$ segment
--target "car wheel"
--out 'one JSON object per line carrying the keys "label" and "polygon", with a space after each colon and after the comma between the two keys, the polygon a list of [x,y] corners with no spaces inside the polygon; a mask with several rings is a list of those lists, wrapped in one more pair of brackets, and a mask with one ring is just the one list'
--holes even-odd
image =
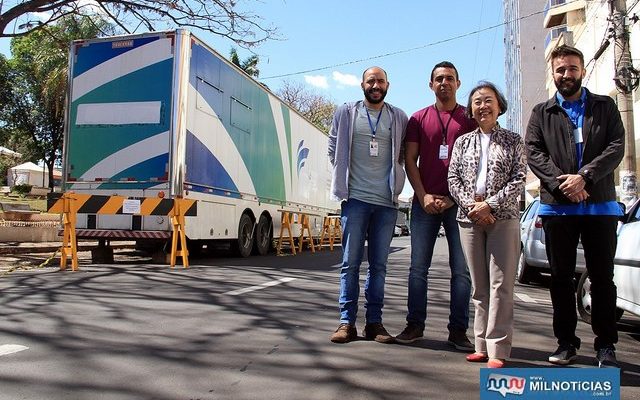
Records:
{"label": "car wheel", "polygon": [[[591,283],[587,272],[583,272],[578,283],[577,292],[577,306],[579,314],[582,320],[587,323],[591,325],[591,296],[590,289]],[[624,312],[621,308],[616,308],[616,315],[615,313],[616,322],[620,320]]]}
{"label": "car wheel", "polygon": [[250,256],[252,250],[253,244],[253,226],[254,224],[250,216],[246,214],[243,214],[240,219],[238,231],[238,238],[233,242],[233,246],[236,253],[240,256],[245,258]]}
{"label": "car wheel", "polygon": [[272,244],[272,227],[271,220],[265,215],[261,215],[258,223],[256,229],[255,239],[254,246],[254,254],[264,255],[268,254]]}
{"label": "car wheel", "polygon": [[524,250],[521,250],[521,252],[518,263],[516,275],[517,281],[522,284],[529,284],[533,281],[539,278],[539,273],[535,269],[535,268],[527,264],[524,255]]}

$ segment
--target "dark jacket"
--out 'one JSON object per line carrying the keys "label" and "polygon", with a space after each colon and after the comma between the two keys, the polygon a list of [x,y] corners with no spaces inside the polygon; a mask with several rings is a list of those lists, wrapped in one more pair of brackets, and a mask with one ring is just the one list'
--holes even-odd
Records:
{"label": "dark jacket", "polygon": [[624,156],[624,129],[620,115],[616,105],[610,97],[593,94],[587,91],[583,131],[583,158],[582,167],[578,169],[572,123],[555,96],[547,101],[536,105],[531,114],[525,138],[525,145],[528,164],[533,173],[540,179],[541,202],[545,204],[573,204],[559,189],[560,182],[557,177],[564,174],[581,174],[586,182],[585,189],[590,195],[586,202],[595,203],[616,200],[614,171]]}

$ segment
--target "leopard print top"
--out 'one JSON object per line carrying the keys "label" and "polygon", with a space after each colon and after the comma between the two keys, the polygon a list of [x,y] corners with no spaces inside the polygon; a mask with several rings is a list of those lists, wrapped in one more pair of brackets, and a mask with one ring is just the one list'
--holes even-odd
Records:
{"label": "leopard print top", "polygon": [[[519,200],[525,185],[526,173],[526,164],[523,138],[518,134],[497,126],[492,131],[488,152],[488,157],[485,200],[492,210],[492,215],[498,220],[519,218]],[[457,221],[471,223],[467,215],[467,205],[474,203],[475,190],[481,152],[480,131],[479,128],[458,138],[454,144],[448,172],[448,183],[451,196],[459,206]]]}

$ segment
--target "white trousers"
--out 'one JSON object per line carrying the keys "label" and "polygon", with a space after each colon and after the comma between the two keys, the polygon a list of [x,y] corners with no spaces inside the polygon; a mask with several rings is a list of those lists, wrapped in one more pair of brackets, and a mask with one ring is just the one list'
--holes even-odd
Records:
{"label": "white trousers", "polygon": [[475,343],[476,352],[487,353],[490,358],[506,359],[510,356],[512,344],[513,324],[513,309],[514,303],[513,296],[517,264],[520,250],[520,237],[519,222],[516,218],[507,220],[499,220],[489,226],[483,226],[467,223],[459,223],[461,243],[469,268],[473,287],[472,294],[472,301],[475,307],[474,327]]}

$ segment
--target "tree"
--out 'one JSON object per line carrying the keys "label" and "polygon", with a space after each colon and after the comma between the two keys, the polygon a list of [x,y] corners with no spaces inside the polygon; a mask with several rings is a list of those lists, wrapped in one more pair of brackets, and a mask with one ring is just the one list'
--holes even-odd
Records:
{"label": "tree", "polygon": [[[55,24],[65,18],[72,16],[76,17],[101,15],[104,19],[128,34],[142,29],[148,31],[171,29],[177,26],[187,28],[197,28],[229,39],[243,47],[250,47],[277,36],[275,27],[262,25],[262,18],[251,12],[242,11],[241,5],[254,0],[108,0],[79,1],[75,0],[14,0],[9,3],[9,9],[2,9],[0,0],[0,37],[11,37],[22,36],[46,26]],[[12,22],[18,29],[13,31],[7,30]],[[44,16],[44,20],[37,18]]]}
{"label": "tree", "polygon": [[9,63],[5,57],[0,54],[0,104],[5,106],[0,107],[0,144],[21,154],[21,158],[7,157],[0,157],[0,182],[5,182],[7,169],[29,159],[37,160],[39,158],[33,149],[34,147],[31,138],[21,134],[21,132],[7,123],[7,118],[11,112],[11,105],[13,94],[11,83],[12,72]]}
{"label": "tree", "polygon": [[257,66],[260,58],[256,55],[252,55],[247,58],[241,62],[238,55],[235,47],[232,47],[230,51],[230,61],[234,64],[239,67],[249,75],[253,77],[258,78],[260,72]]}
{"label": "tree", "polygon": [[23,138],[23,142],[29,145],[23,156],[33,161],[42,159],[49,170],[49,186],[53,188],[53,171],[62,149],[64,121],[64,107],[67,85],[68,52],[69,42],[74,39],[95,37],[100,34],[110,32],[109,24],[99,18],[70,16],[60,20],[55,24],[36,31],[28,35],[12,39],[11,45],[12,59],[8,60],[7,78],[10,89],[0,115],[0,126],[4,127],[4,133]]}
{"label": "tree", "polygon": [[328,133],[332,122],[332,118],[337,106],[332,100],[320,94],[314,93],[306,88],[303,84],[285,80],[276,93],[279,97],[302,114],[324,132]]}

